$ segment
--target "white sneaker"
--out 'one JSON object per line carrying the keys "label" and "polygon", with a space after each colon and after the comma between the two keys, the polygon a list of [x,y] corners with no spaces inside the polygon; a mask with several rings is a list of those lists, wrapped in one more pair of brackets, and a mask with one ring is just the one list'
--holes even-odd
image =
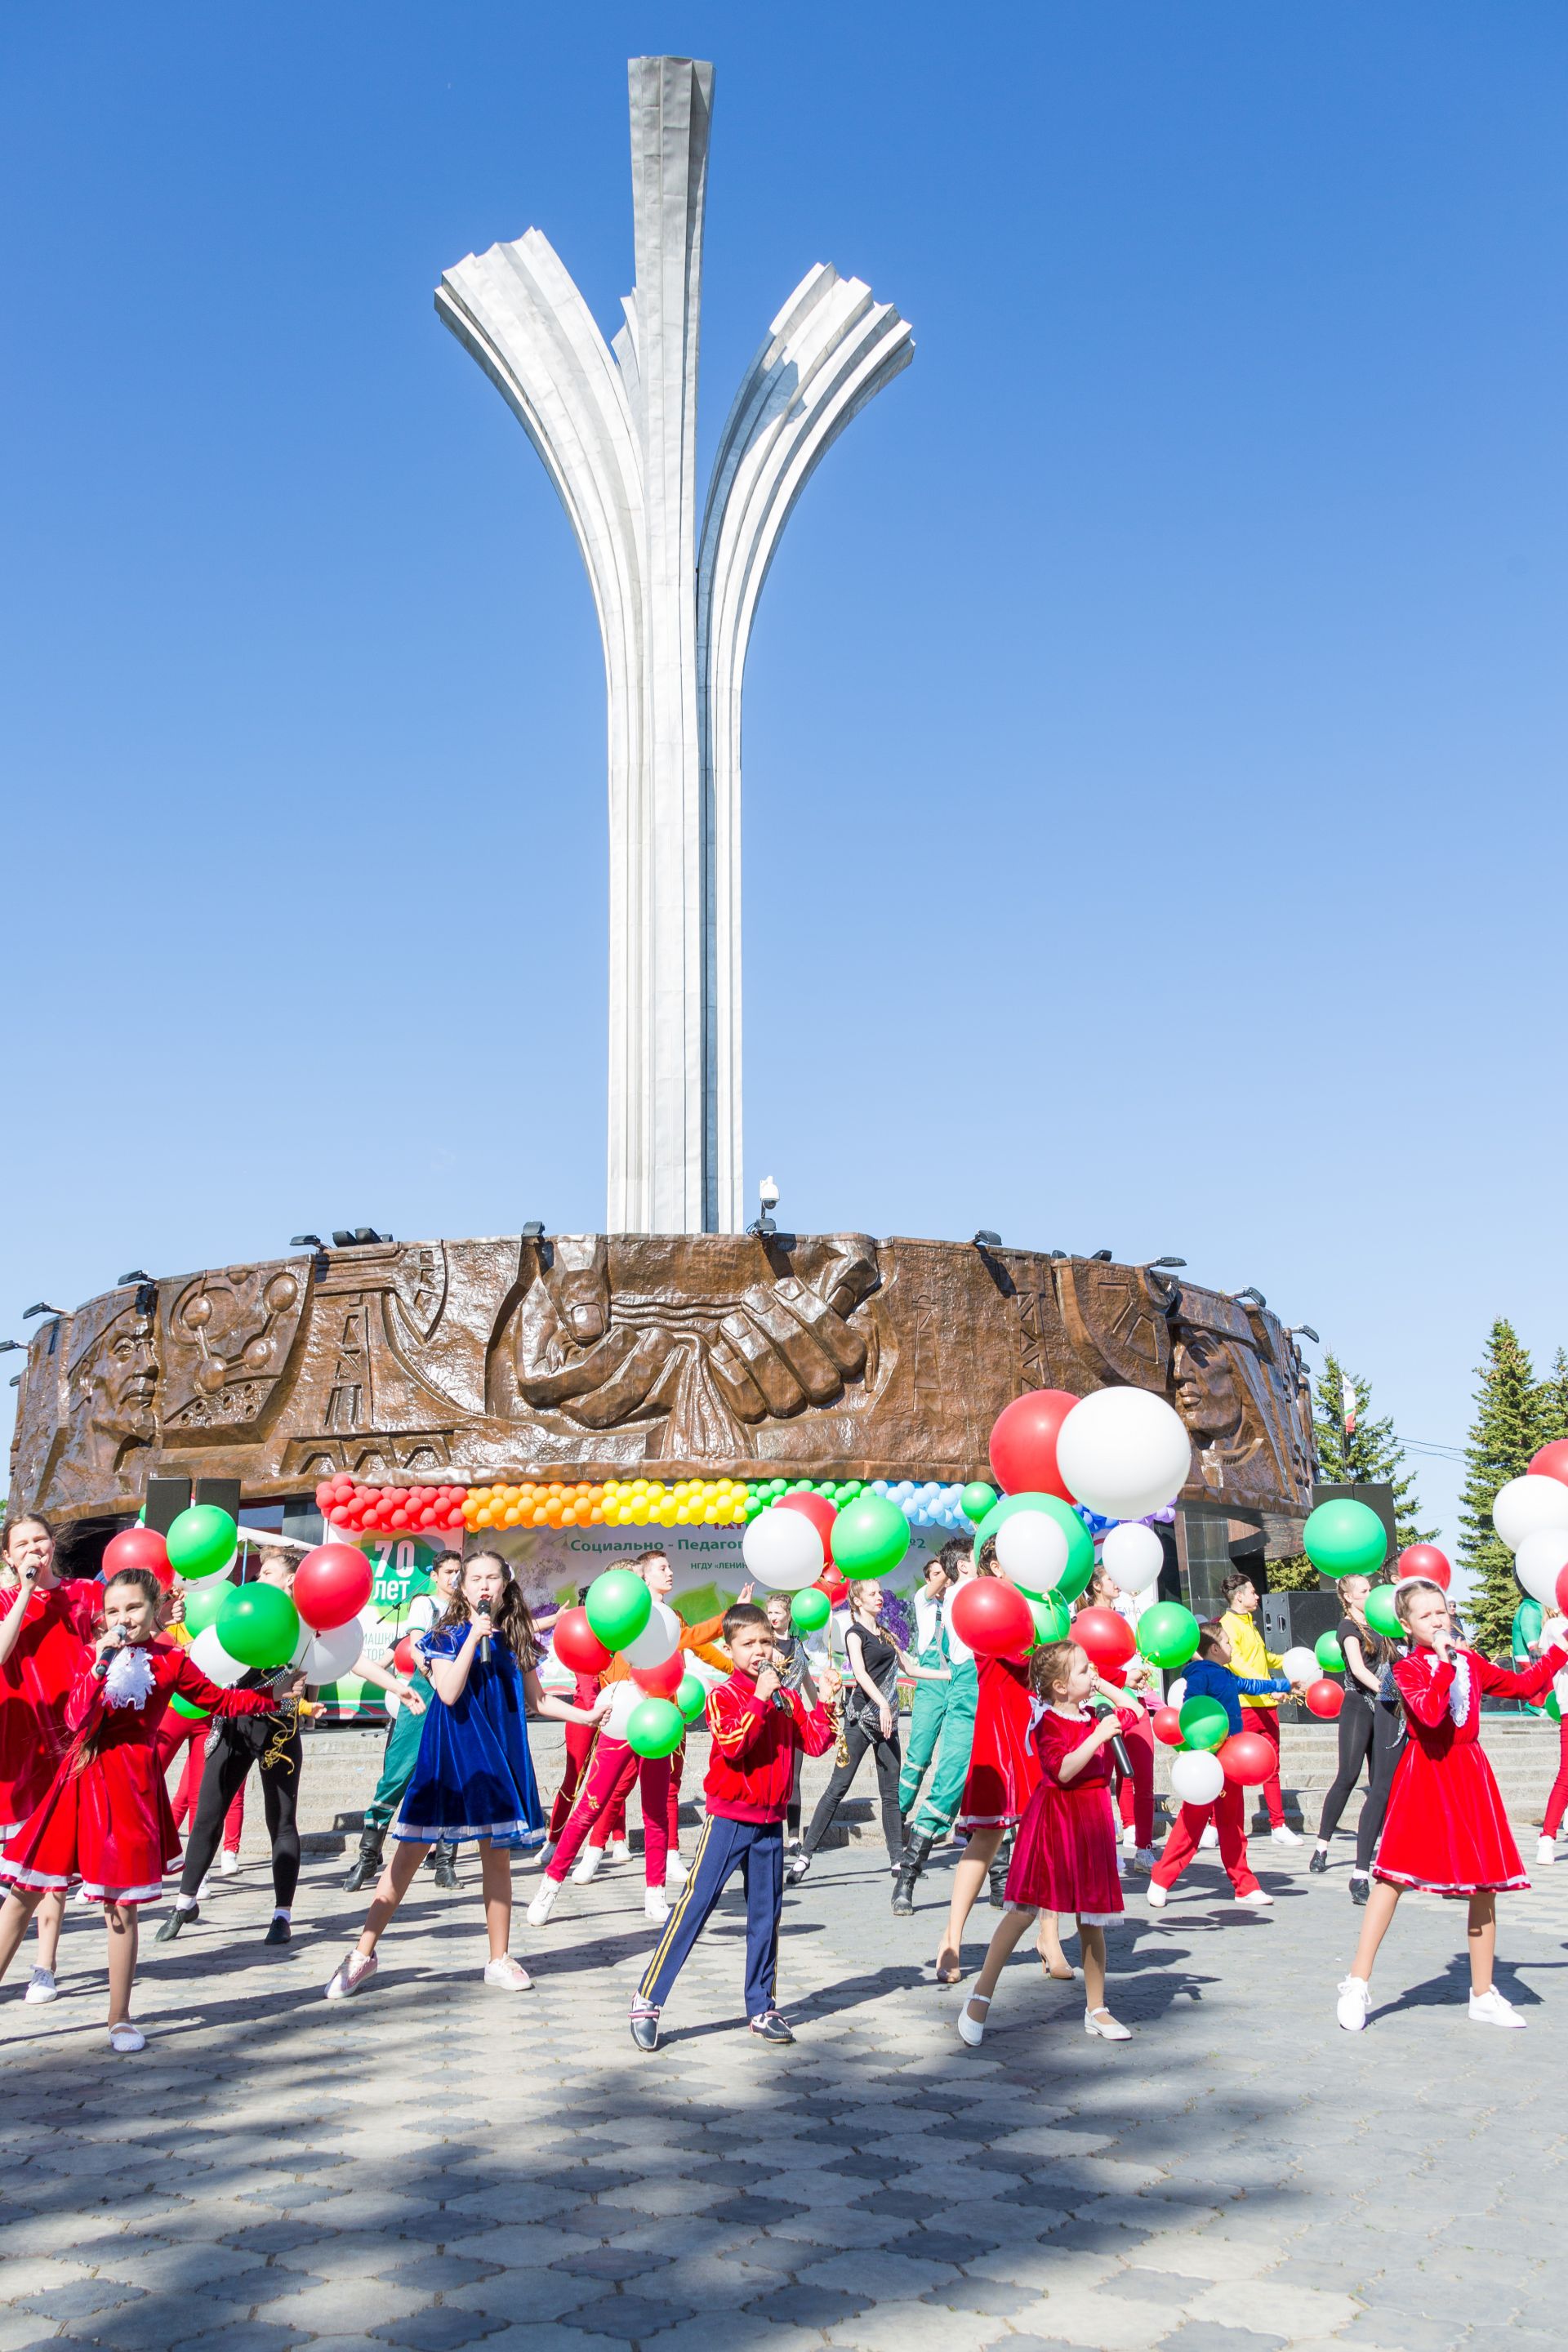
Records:
{"label": "white sneaker", "polygon": [[984,2041],[987,2021],[986,2018],[975,2019],[969,2014],[972,2006],[978,2004],[988,2011],[990,1997],[972,1994],[960,2009],[956,2022],[960,2037],[968,2046],[979,2046]]}
{"label": "white sneaker", "polygon": [[537,1895],[528,1907],[526,1916],[531,1925],[537,1927],[542,1927],[548,1921],[560,1890],[560,1882],[547,1876],[543,1881]]}
{"label": "white sneaker", "polygon": [[584,1883],[590,1881],[596,1875],[604,1858],[604,1850],[590,1844],[585,1847],[571,1874],[576,1883]]}
{"label": "white sneaker", "polygon": [[1131,2031],[1114,2019],[1108,2010],[1103,2009],[1098,2011],[1085,2011],[1085,2031],[1088,2035],[1113,2042],[1124,2042],[1132,2039]]}
{"label": "white sneaker", "polygon": [[1200,1849],[1212,1849],[1218,1846],[1217,1830],[1212,1822],[1205,1825],[1199,1839]]}
{"label": "white sneaker", "polygon": [[1337,2018],[1339,2025],[1347,2032],[1358,2032],[1365,2029],[1371,2006],[1370,1986],[1366,1981],[1351,1975],[1338,1986]]}
{"label": "white sneaker", "polygon": [[538,1857],[539,1864],[542,1868],[547,1868],[556,1850],[557,1841],[548,1840],[540,1850]]}
{"label": "white sneaker", "polygon": [[1136,1868],[1152,1873],[1156,1863],[1156,1855],[1152,1846],[1135,1849],[1133,1858]]}
{"label": "white sneaker", "polygon": [[1274,1897],[1260,1886],[1247,1893],[1234,1895],[1234,1899],[1238,1905],[1250,1907],[1268,1907],[1273,1905]]}
{"label": "white sneaker", "polygon": [[1146,1891],[1146,1900],[1152,1908],[1161,1908],[1166,1906],[1168,1899],[1168,1890],[1163,1885],[1152,1880]]}
{"label": "white sneaker", "polygon": [[533,1981],[515,1958],[508,1955],[489,1960],[483,1971],[483,1980],[487,1986],[515,1991],[531,1989]]}
{"label": "white sneaker", "polygon": [[23,1998],[26,2002],[36,2004],[52,2001],[59,1997],[59,1990],[54,1971],[41,1967],[34,1967]]}
{"label": "white sneaker", "polygon": [[647,1887],[645,1895],[645,1913],[647,1917],[657,1924],[664,1924],[670,1916],[670,1907],[660,1890],[654,1887]]}
{"label": "white sneaker", "polygon": [[1480,1997],[1471,1994],[1468,2004],[1469,2021],[1509,2030],[1525,2030],[1526,2021],[1494,1987]]}
{"label": "white sneaker", "polygon": [[121,2054],[133,2054],[142,2051],[146,2047],[145,2036],[128,2019],[110,2029],[109,2044],[111,2051]]}
{"label": "white sneaker", "polygon": [[220,1874],[226,1877],[237,1874],[240,1867],[239,1856],[226,1847],[221,1850],[219,1857],[219,1867]]}
{"label": "white sneaker", "polygon": [[1539,1866],[1552,1866],[1555,1862],[1555,1839],[1542,1833],[1537,1843],[1536,1861]]}
{"label": "white sneaker", "polygon": [[1285,1845],[1297,1845],[1302,1843],[1300,1835],[1287,1825],[1282,1824],[1272,1829],[1270,1832],[1271,1841],[1276,1843]]}
{"label": "white sneaker", "polygon": [[209,1870],[204,1876],[197,1887],[195,1899],[198,1904],[208,1897],[210,1890],[211,1871]]}
{"label": "white sneaker", "polygon": [[686,1885],[689,1875],[688,1868],[678,1853],[671,1852],[667,1858],[667,1864],[664,1883],[667,1888],[679,1889]]}
{"label": "white sneaker", "polygon": [[362,1990],[377,1969],[379,1958],[375,1955],[363,1956],[355,1949],[342,1961],[325,1989],[325,1998],[331,2001],[353,1996]]}
{"label": "white sneaker", "polygon": [[1135,1847],[1135,1826],[1127,1826],[1122,1830],[1121,1843],[1124,1851],[1131,1852]]}
{"label": "white sneaker", "polygon": [[629,1840],[624,1839],[610,1839],[606,1851],[608,1861],[614,1865],[624,1864],[629,1861],[631,1853]]}

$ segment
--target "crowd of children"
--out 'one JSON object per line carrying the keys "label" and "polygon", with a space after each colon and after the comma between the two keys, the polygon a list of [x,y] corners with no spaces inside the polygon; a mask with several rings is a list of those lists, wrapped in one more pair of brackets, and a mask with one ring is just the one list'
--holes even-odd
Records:
{"label": "crowd of children", "polygon": [[[361,1667],[394,1696],[395,1718],[349,1890],[376,1879],[363,1931],[325,1987],[332,2001],[361,1992],[422,1860],[478,1847],[488,1941],[485,1983],[516,1992],[531,1982],[510,1948],[513,1854],[544,1845],[546,1871],[527,1916],[542,1929],[569,1874],[587,1878],[626,1836],[626,1799],[641,1793],[647,1915],[661,1932],[631,2007],[632,2041],[652,2053],[676,1978],[731,1876],[742,1874],[747,1912],[744,1992],[749,2031],[769,2043],[794,2039],[776,1996],[784,1889],[804,1879],[865,1756],[875,1759],[896,1914],[907,1914],[936,1841],[949,1829],[961,1842],[934,1979],[962,1983],[965,1927],[984,1887],[1002,1915],[956,2027],[969,2045],[983,2041],[1005,1962],[1032,1923],[1046,1973],[1084,1984],[1086,2033],[1113,2042],[1130,2037],[1107,2003],[1105,1927],[1123,1916],[1125,1869],[1147,1871],[1147,1905],[1157,1913],[1204,1843],[1215,1841],[1237,1902],[1258,1909],[1272,1902],[1248,1862],[1244,1790],[1227,1778],[1212,1804],[1183,1803],[1156,1857],[1151,1715],[1162,1697],[1146,1668],[1110,1683],[1069,1634],[1021,1661],[973,1656],[952,1624],[952,1599],[967,1578],[998,1575],[994,1545],[953,1540],[929,1567],[916,1603],[913,1651],[892,1632],[879,1584],[855,1584],[835,1655],[795,1633],[785,1597],[750,1598],[680,1633],[680,1648],[722,1677],[709,1687],[702,1828],[689,1871],[678,1854],[683,1744],[667,1759],[639,1758],[624,1737],[625,1664],[578,1679],[571,1699],[542,1686],[542,1637],[510,1561],[492,1550],[440,1558],[414,1638],[415,1675]],[[126,2053],[145,2046],[131,2013],[140,1911],[181,1879],[159,1941],[188,1926],[251,1767],[260,1769],[276,1899],[267,1942],[287,1943],[299,1867],[301,1678],[285,1668],[220,1690],[195,1664],[170,1595],[146,1570],[62,1582],[47,1523],[26,1515],[0,1533],[0,1977],[36,1923],[37,1956],[24,1999],[57,1998],[61,1906],[69,1890],[101,1907],[108,1935],[110,2044]],[[1506,1673],[1458,1643],[1446,1594],[1418,1577],[1395,1589],[1402,1642],[1372,1633],[1359,1580],[1345,1580],[1341,1772],[1323,1811],[1313,1874],[1364,1760],[1373,1765],[1352,1885],[1366,1917],[1336,2013],[1347,2032],[1367,2022],[1372,1968],[1402,1893],[1413,1887],[1468,1902],[1472,2021],[1510,2029],[1523,2022],[1493,1984],[1496,1895],[1528,1884],[1478,1732],[1482,1696],[1538,1699],[1568,1670],[1561,1622],[1523,1671]],[[1246,1726],[1279,1747],[1279,1706],[1292,1689],[1256,1626],[1257,1585],[1238,1573],[1183,1676],[1182,1697],[1217,1701],[1232,1734]],[[167,1780],[190,1709],[200,1716],[202,1758],[184,1864]],[[528,1745],[530,1715],[566,1727],[567,1765],[548,1825]],[[802,1842],[802,1765],[836,1748],[837,1763]],[[667,1557],[652,1549],[633,1564],[659,1603],[673,1583]],[[1289,1839],[1275,1770],[1263,1784],[1273,1836]],[[916,1687],[907,1750],[900,1743],[900,1681]],[[292,1573],[281,1551],[264,1559],[261,1575],[286,1584]],[[1084,1605],[1115,1606],[1115,1592],[1096,1583]],[[1066,1958],[1063,1929],[1079,1937],[1080,1968]]]}

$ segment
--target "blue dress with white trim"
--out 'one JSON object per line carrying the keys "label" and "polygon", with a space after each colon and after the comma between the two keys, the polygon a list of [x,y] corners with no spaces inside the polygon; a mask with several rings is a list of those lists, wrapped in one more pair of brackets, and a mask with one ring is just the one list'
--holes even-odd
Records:
{"label": "blue dress with white trim", "polygon": [[[532,1847],[543,1840],[544,1819],[527,1739],[522,1674],[509,1644],[498,1634],[490,1636],[490,1657],[473,1656],[465,1686],[454,1706],[446,1704],[433,1689],[426,1706],[418,1755],[394,1831],[398,1839],[420,1843],[480,1841]],[[453,1659],[464,1645],[466,1626],[435,1629],[419,1644],[429,1660]]]}

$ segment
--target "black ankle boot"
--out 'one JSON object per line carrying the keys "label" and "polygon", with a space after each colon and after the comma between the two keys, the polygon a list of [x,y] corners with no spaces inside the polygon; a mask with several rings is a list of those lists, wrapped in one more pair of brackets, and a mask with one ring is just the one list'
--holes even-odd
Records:
{"label": "black ankle boot", "polygon": [[891,1906],[895,1916],[909,1916],[912,1914],[914,1886],[927,1861],[934,1841],[933,1834],[907,1836],[892,1891]]}
{"label": "black ankle boot", "polygon": [[432,1857],[432,1866],[436,1885],[445,1891],[457,1891],[458,1885],[455,1865],[456,1860],[455,1847],[442,1842],[437,1845]]}
{"label": "black ankle boot", "polygon": [[988,1867],[988,1893],[990,1906],[999,1910],[1005,1908],[1005,1887],[1012,1855],[1013,1839],[1010,1834]]}
{"label": "black ankle boot", "polygon": [[362,1833],[359,1851],[345,1880],[345,1891],[353,1893],[360,1891],[379,1875],[383,1866],[383,1842],[380,1835],[368,1831]]}

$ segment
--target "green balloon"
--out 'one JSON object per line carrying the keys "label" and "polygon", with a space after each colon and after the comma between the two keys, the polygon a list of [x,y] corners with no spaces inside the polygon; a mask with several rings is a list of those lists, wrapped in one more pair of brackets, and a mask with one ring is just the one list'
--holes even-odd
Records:
{"label": "green balloon", "polygon": [[1054,1518],[1067,1538],[1068,1561],[1054,1591],[1067,1601],[1078,1597],[1091,1582],[1095,1566],[1093,1540],[1077,1511],[1056,1496],[1037,1492],[1005,1496],[994,1503],[975,1527],[974,1549],[977,1558],[982,1547],[1016,1512],[1034,1510]]}
{"label": "green balloon", "polygon": [[1216,1750],[1229,1734],[1228,1716],[1225,1707],[1218,1700],[1205,1696],[1199,1696],[1186,1701],[1178,1713],[1184,1744],[1189,1749]]}
{"label": "green balloon", "polygon": [[684,1675],[676,1693],[675,1701],[686,1723],[689,1725],[700,1720],[704,1714],[706,1700],[706,1687],[699,1677],[689,1673]]}
{"label": "green balloon", "polygon": [[1398,1640],[1404,1637],[1405,1630],[1397,1613],[1393,1588],[1386,1585],[1379,1585],[1372,1588],[1367,1596],[1365,1612],[1368,1624],[1377,1633],[1392,1640]]}
{"label": "green balloon", "polygon": [[686,1736],[686,1720],[679,1707],[666,1699],[651,1696],[644,1699],[631,1713],[626,1722],[626,1741],[636,1754],[646,1759],[662,1759],[673,1753]]}
{"label": "green balloon", "polygon": [[1308,1559],[1320,1572],[1336,1579],[1351,1574],[1372,1575],[1384,1564],[1388,1548],[1386,1532],[1380,1517],[1367,1505],[1352,1497],[1342,1497],[1321,1504],[1306,1519],[1302,1542]]}
{"label": "green balloon", "polygon": [[837,1512],[830,1536],[833,1561],[847,1580],[875,1579],[889,1573],[900,1565],[910,1547],[910,1528],[901,1510],[885,1496],[864,1492]]}
{"label": "green balloon", "polygon": [[1343,1673],[1344,1669],[1343,1652],[1337,1634],[1330,1630],[1320,1636],[1314,1646],[1314,1654],[1321,1668],[1327,1674]]}
{"label": "green balloon", "polygon": [[237,1539],[237,1523],[226,1511],[210,1505],[195,1505],[177,1515],[167,1532],[165,1542],[170,1566],[182,1579],[198,1579],[226,1568],[235,1556]]}
{"label": "green balloon", "polygon": [[212,1711],[188,1701],[177,1692],[172,1696],[170,1702],[171,1710],[185,1719],[195,1721],[203,1721],[207,1719]]}
{"label": "green balloon", "polygon": [[1558,1701],[1553,1694],[1548,1694],[1544,1706],[1544,1712],[1551,1721],[1561,1724],[1563,1719],[1561,1707]]}
{"label": "green balloon", "polygon": [[1028,1596],[1037,1628],[1035,1647],[1043,1647],[1065,1640],[1070,1632],[1071,1612],[1057,1593],[1051,1593],[1039,1600]]}
{"label": "green balloon", "polygon": [[192,1637],[216,1624],[220,1612],[236,1590],[231,1581],[224,1576],[216,1576],[187,1588],[184,1595],[184,1623]]}
{"label": "green balloon", "polygon": [[254,1668],[272,1668],[287,1664],[300,1640],[300,1622],[291,1597],[279,1587],[269,1583],[256,1582],[230,1590],[216,1617],[217,1639],[229,1655]]}
{"label": "green balloon", "polygon": [[798,1633],[808,1633],[821,1630],[830,1621],[831,1606],[827,1595],[816,1586],[809,1586],[794,1593],[791,1603],[792,1622]]}
{"label": "green balloon", "polygon": [[589,1584],[584,1604],[591,1629],[602,1644],[612,1651],[620,1651],[639,1635],[650,1619],[653,1599],[643,1579],[628,1569],[614,1569],[603,1572]]}
{"label": "green balloon", "polygon": [[994,1507],[998,1499],[995,1490],[984,1482],[975,1480],[963,1487],[960,1500],[960,1507],[963,1514],[977,1525]]}
{"label": "green balloon", "polygon": [[1196,1653],[1201,1634],[1197,1620],[1189,1610],[1178,1601],[1167,1601],[1144,1610],[1135,1628],[1139,1651],[1147,1661],[1164,1671],[1174,1671],[1188,1663]]}

